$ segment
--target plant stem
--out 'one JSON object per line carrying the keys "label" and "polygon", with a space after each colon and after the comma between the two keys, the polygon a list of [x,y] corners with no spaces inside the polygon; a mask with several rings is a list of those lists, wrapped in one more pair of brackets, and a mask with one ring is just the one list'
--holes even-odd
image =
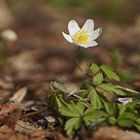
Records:
{"label": "plant stem", "polygon": [[128,92],[136,94],[140,94],[140,92],[134,90],[124,87],[123,87],[119,85],[117,85],[117,87]]}
{"label": "plant stem", "polygon": [[79,46],[76,52],[76,63],[79,70],[86,76],[90,77],[91,79],[92,76],[86,72],[82,70],[82,69],[79,62],[78,55],[79,57],[80,48]]}

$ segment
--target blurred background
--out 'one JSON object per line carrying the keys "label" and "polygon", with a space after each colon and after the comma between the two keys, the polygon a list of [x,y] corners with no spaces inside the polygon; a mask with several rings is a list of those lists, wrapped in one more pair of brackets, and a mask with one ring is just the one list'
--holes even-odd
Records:
{"label": "blurred background", "polygon": [[114,67],[120,74],[123,82],[136,89],[139,90],[140,84],[140,11],[140,0],[25,0],[21,1],[17,0],[0,0],[0,73],[0,87],[3,92],[7,93],[13,89],[25,85],[27,86],[38,95],[44,95],[48,89],[49,83],[50,81],[55,80],[60,81],[67,84],[69,88],[73,89],[79,85],[84,76],[79,70],[76,65],[75,58],[76,48],[67,42],[62,35],[62,31],[67,32],[67,24],[69,20],[74,19],[82,26],[88,17],[95,21],[95,28],[101,27],[103,28],[103,32],[97,41],[99,45],[95,48],[81,49],[79,56],[80,64],[83,70],[86,71],[90,63],[94,62],[98,64],[106,63]]}

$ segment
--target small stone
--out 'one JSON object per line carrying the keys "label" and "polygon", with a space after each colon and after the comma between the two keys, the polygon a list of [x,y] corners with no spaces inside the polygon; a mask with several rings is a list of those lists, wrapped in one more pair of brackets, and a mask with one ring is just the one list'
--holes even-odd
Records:
{"label": "small stone", "polygon": [[48,116],[44,118],[50,123],[53,123],[57,120],[55,118],[51,116]]}

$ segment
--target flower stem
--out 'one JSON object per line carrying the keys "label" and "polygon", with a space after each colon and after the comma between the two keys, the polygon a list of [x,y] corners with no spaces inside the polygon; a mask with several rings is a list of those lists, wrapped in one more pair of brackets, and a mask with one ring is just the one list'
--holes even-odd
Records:
{"label": "flower stem", "polygon": [[79,70],[86,76],[90,77],[91,79],[92,76],[86,72],[84,71],[83,70],[80,65],[78,57],[79,57],[80,48],[79,46],[76,52],[76,63]]}

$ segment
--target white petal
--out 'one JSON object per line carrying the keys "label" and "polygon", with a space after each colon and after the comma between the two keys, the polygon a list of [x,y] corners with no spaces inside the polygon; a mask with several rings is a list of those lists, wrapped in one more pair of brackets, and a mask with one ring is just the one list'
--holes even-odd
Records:
{"label": "white petal", "polygon": [[64,37],[68,42],[73,43],[73,41],[70,35],[67,34],[63,32],[62,33]]}
{"label": "white petal", "polygon": [[102,28],[99,28],[93,31],[89,32],[89,37],[90,35],[89,39],[90,37],[90,41],[97,39],[100,35],[102,31]]}
{"label": "white petal", "polygon": [[80,28],[78,24],[75,20],[71,20],[70,22],[69,20],[68,27],[68,28],[70,36],[73,36],[76,32],[80,30]]}
{"label": "white petal", "polygon": [[92,31],[94,28],[94,21],[91,19],[87,19],[85,23],[82,28],[83,29],[88,31]]}
{"label": "white petal", "polygon": [[124,104],[126,104],[130,102],[132,102],[133,99],[131,97],[127,97],[125,98],[118,98],[118,101]]}
{"label": "white petal", "polygon": [[87,44],[83,46],[85,48],[97,46],[99,44],[97,42],[93,40],[94,41],[92,41]]}

